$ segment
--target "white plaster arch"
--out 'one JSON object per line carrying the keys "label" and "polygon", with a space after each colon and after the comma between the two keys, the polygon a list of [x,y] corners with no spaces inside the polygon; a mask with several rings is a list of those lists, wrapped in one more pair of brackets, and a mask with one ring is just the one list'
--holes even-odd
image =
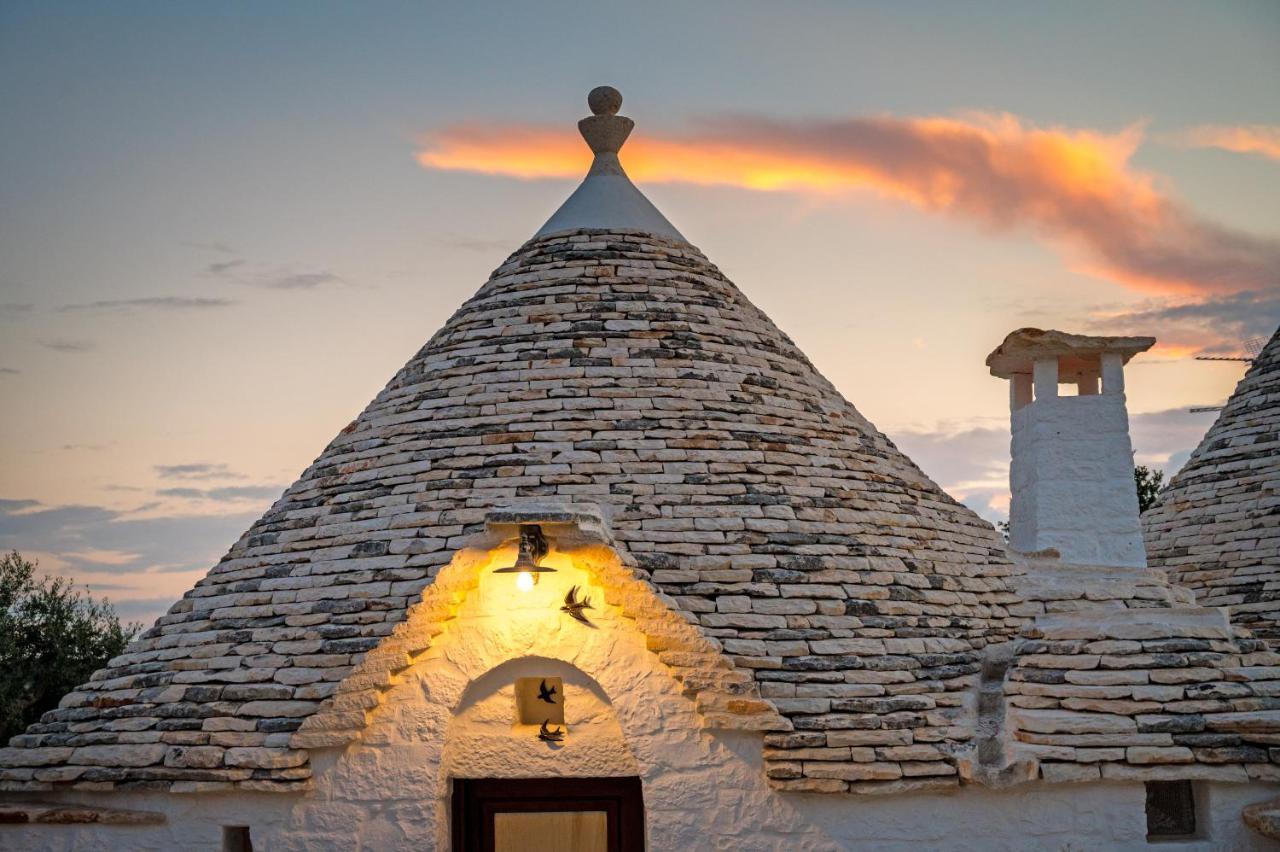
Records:
{"label": "white plaster arch", "polygon": [[[647,635],[617,606],[604,603],[606,591],[595,574],[573,559],[551,555],[546,562],[557,569],[526,595],[514,591],[513,577],[483,570],[442,630],[369,711],[365,728],[331,765],[317,764],[316,798],[331,803],[379,803],[380,812],[398,814],[394,819],[367,820],[366,825],[386,848],[399,848],[434,837],[437,849],[449,849],[449,789],[451,777],[561,777],[567,775],[639,775],[643,784],[650,848],[829,849],[836,845],[801,820],[793,807],[769,788],[761,763],[762,734],[755,732],[719,732],[706,729],[697,704],[649,646]],[[565,676],[570,733],[565,746],[557,751],[502,719],[515,720],[509,685],[524,671]],[[582,625],[558,611],[565,592],[573,584],[592,599],[591,626]]]}
{"label": "white plaster arch", "polygon": [[[474,605],[478,593],[493,606],[516,610],[538,605],[547,611],[558,609],[560,596],[572,585],[595,590],[596,611],[627,619],[644,638],[645,646],[682,686],[684,694],[694,697],[704,727],[754,731],[791,730],[791,723],[760,693],[751,672],[737,669],[716,640],[710,639],[646,580],[636,575],[611,542],[595,541],[549,552],[540,564],[553,569],[547,582],[522,595],[516,592],[512,576],[491,577],[493,567],[510,565],[516,554],[513,540],[506,547],[486,548],[495,543],[491,534],[484,534],[472,545],[456,552],[394,631],[341,681],[336,692],[290,737],[291,748],[320,749],[351,743],[367,729],[371,713],[414,665],[428,657],[438,638],[462,616],[464,603]],[[481,645],[497,643],[512,647],[504,631],[512,625],[504,621],[493,623],[500,630],[479,635]],[[545,628],[547,620],[515,619],[525,631]]]}
{"label": "white plaster arch", "polygon": [[[541,656],[529,656],[503,662],[469,684],[447,727],[440,777],[443,790],[452,778],[589,777],[638,776],[641,768],[629,748],[607,692],[589,675],[568,662]],[[559,677],[562,682],[566,739],[555,744],[539,740],[534,726],[517,724],[514,683],[520,677]]]}

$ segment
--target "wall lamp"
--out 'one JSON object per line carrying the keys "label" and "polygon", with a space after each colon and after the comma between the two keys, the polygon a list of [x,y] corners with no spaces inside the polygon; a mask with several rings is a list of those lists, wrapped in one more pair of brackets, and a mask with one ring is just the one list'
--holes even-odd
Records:
{"label": "wall lamp", "polygon": [[516,584],[521,591],[530,591],[537,583],[541,573],[554,573],[556,569],[538,565],[539,561],[547,555],[548,545],[539,525],[520,525],[518,556],[514,565],[494,570],[494,574],[517,573]]}

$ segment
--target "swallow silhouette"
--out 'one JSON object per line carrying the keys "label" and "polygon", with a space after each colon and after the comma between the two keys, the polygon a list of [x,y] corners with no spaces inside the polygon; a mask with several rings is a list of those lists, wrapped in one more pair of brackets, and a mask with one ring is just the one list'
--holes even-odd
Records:
{"label": "swallow silhouette", "polygon": [[552,704],[556,703],[553,697],[557,691],[555,686],[548,687],[544,678],[541,682],[538,692],[538,699],[547,703]]}
{"label": "swallow silhouette", "polygon": [[576,620],[584,624],[590,625],[591,623],[583,613],[583,609],[591,609],[590,597],[585,597],[581,600],[577,599],[578,586],[575,585],[569,590],[564,599],[564,604],[561,608],[561,611],[566,613]]}
{"label": "swallow silhouette", "polygon": [[547,719],[541,725],[537,736],[540,740],[548,742],[559,742],[563,740],[565,735],[562,728],[549,729]]}

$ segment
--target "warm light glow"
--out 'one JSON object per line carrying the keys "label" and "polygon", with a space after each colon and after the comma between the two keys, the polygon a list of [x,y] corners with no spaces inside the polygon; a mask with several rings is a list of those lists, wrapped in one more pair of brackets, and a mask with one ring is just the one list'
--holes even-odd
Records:
{"label": "warm light glow", "polygon": [[[1260,291],[1273,285],[1280,243],[1232,231],[1197,217],[1158,185],[1156,177],[1133,168],[1131,159],[1145,135],[1139,124],[1115,133],[1067,128],[1038,128],[1008,114],[969,114],[958,117],[913,117],[876,116],[824,121],[786,121],[748,117],[705,119],[692,133],[660,134],[651,129],[631,140],[621,155],[629,174],[640,183],[676,182],[828,196],[855,191],[896,199],[923,209],[963,218],[990,229],[1028,228],[1054,244],[1067,246],[1075,265],[1140,291],[1183,296]],[[526,125],[472,123],[445,128],[429,137],[417,160],[427,168],[532,177],[578,178],[584,173],[590,153],[568,129]]]}
{"label": "warm light glow", "polygon": [[526,571],[522,571],[517,574],[516,582],[517,588],[523,592],[527,592],[532,590],[535,584],[535,578],[533,573]]}

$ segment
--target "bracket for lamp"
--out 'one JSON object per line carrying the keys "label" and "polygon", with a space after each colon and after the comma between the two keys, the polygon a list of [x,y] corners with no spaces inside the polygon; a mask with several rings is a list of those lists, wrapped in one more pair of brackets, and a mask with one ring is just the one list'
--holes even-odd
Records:
{"label": "bracket for lamp", "polygon": [[493,573],[511,573],[532,575],[533,582],[537,582],[538,576],[542,573],[554,573],[556,569],[538,564],[547,554],[550,548],[538,524],[525,524],[520,526],[518,553],[515,565],[497,569]]}

